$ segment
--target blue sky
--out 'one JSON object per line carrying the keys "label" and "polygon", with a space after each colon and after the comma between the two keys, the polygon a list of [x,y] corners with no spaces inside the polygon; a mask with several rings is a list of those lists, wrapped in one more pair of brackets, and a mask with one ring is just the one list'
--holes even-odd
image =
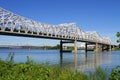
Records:
{"label": "blue sky", "polygon": [[[116,44],[116,35],[115,37],[116,32],[120,31],[120,0],[0,0],[0,7],[4,8],[12,12],[28,18],[39,21],[40,22],[52,24],[57,24],[69,22],[75,22],[79,25],[82,30],[87,31],[97,31],[101,36],[105,36],[110,37],[115,44]],[[53,45],[59,44],[59,41],[53,40],[41,39],[17,37],[5,36],[0,36],[0,45],[5,44],[30,45]]]}

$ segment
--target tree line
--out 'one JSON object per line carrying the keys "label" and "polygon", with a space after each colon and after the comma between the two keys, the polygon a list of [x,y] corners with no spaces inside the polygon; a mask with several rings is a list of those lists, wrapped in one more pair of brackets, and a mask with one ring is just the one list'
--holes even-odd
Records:
{"label": "tree line", "polygon": [[117,32],[116,35],[118,39],[117,40],[118,45],[119,43],[118,47],[120,48],[120,32]]}

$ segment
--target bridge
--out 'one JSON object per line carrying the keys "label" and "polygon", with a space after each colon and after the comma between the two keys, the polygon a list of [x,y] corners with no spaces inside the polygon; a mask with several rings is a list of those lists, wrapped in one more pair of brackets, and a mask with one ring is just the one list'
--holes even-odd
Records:
{"label": "bridge", "polygon": [[67,23],[55,25],[42,23],[34,20],[29,19],[19,15],[13,13],[0,7],[0,35],[4,35],[17,36],[30,37],[39,38],[56,39],[61,40],[60,43],[60,47],[61,45],[60,50],[62,53],[63,49],[62,47],[64,43],[74,43],[74,51],[76,54],[77,50],[77,42],[85,42],[85,47],[86,45],[85,51],[87,51],[87,45],[91,44],[95,44],[96,46],[96,50],[94,51],[98,51],[100,47],[103,51],[104,49],[103,50],[104,47],[102,46],[107,46],[107,49],[111,50],[113,44],[112,43],[111,39],[107,37],[103,37],[99,35],[100,34],[95,31],[84,31],[80,29],[79,25],[78,25],[75,23]]}

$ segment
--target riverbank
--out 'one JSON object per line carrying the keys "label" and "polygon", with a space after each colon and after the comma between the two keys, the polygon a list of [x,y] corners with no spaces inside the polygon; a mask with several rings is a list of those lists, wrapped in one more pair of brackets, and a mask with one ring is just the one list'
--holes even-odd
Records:
{"label": "riverbank", "polygon": [[113,49],[116,51],[120,51],[120,48],[116,47],[118,48]]}
{"label": "riverbank", "polygon": [[[106,71],[105,73],[105,70],[101,69],[100,67],[96,68],[95,72],[90,72],[87,74],[84,73],[79,71],[75,71],[69,68],[63,67],[65,68],[61,68],[58,64],[58,66],[52,65],[51,66],[47,64],[39,64],[33,61],[28,57],[27,56],[27,61],[24,63],[14,63],[14,54],[9,54],[7,59],[5,61],[1,60],[0,61],[0,80],[107,80],[107,79],[111,80],[115,80],[120,79],[120,77],[117,72],[119,72],[120,70],[120,66],[119,68],[115,68],[115,71],[114,68],[111,74],[112,75],[108,75]],[[116,76],[117,74],[117,78]]]}

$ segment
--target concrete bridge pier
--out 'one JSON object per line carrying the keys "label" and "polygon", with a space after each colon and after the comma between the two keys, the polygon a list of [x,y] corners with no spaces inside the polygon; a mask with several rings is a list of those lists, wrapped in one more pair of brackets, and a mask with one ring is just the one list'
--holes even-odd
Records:
{"label": "concrete bridge pier", "polygon": [[60,44],[60,53],[62,53],[63,49],[63,44],[61,39]]}
{"label": "concrete bridge pier", "polygon": [[111,51],[112,50],[112,46],[110,45],[106,45],[105,51],[106,50],[107,51]]}
{"label": "concrete bridge pier", "polygon": [[77,53],[77,40],[71,41],[62,41],[61,39],[60,44],[60,54],[61,52],[65,52],[67,51],[63,50],[63,44],[68,43],[74,43],[74,49],[73,53],[77,54],[75,53]]}
{"label": "concrete bridge pier", "polygon": [[78,53],[77,52],[77,40],[75,40],[74,43],[74,54]]}
{"label": "concrete bridge pier", "polygon": [[1,28],[1,31],[4,31],[5,29],[3,25]]}
{"label": "concrete bridge pier", "polygon": [[102,53],[104,50],[105,44],[104,46],[102,43]]}
{"label": "concrete bridge pier", "polygon": [[63,54],[63,52],[65,52],[63,49],[63,44],[68,43],[74,43],[74,49],[73,54],[74,52],[74,58],[75,68],[76,70],[77,62],[77,40],[71,41],[65,41],[61,40],[60,43],[60,66],[62,67]]}
{"label": "concrete bridge pier", "polygon": [[99,47],[98,51],[101,52],[102,52],[102,47],[103,45],[102,44],[98,44],[98,49]]}
{"label": "concrete bridge pier", "polygon": [[95,52],[99,52],[99,44],[97,42],[95,45]]}
{"label": "concrete bridge pier", "polygon": [[114,50],[115,48],[115,46],[114,45],[110,46],[113,48],[110,49]]}
{"label": "concrete bridge pier", "polygon": [[106,45],[97,43],[95,45],[95,52],[99,53],[97,52],[104,52],[102,51],[107,50],[105,49]]}
{"label": "concrete bridge pier", "polygon": [[112,45],[108,45],[102,44],[102,51],[112,51]]}
{"label": "concrete bridge pier", "polygon": [[85,42],[85,53],[87,53],[87,42]]}
{"label": "concrete bridge pier", "polygon": [[109,45],[109,51],[112,51],[112,47],[113,46]]}

